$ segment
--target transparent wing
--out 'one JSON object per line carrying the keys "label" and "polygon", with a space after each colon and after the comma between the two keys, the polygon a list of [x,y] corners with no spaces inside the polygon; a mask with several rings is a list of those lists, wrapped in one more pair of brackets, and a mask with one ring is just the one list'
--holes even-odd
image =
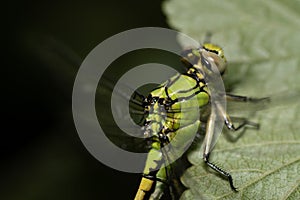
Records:
{"label": "transparent wing", "polygon": [[[119,128],[114,119],[113,112],[123,119],[128,118],[132,119],[137,125],[142,126],[145,117],[142,105],[143,96],[138,93],[146,94],[156,86],[153,85],[143,91],[128,93],[128,88],[125,83],[123,87],[116,91],[117,98],[121,101],[128,102],[129,112],[124,112],[124,108],[119,105],[111,106],[111,102],[112,92],[117,81],[117,76],[113,76],[105,73],[104,76],[100,79],[97,90],[95,102],[97,115],[100,124],[107,136],[118,146],[124,149],[135,152],[147,152],[149,149],[149,143],[147,140],[130,136]],[[74,78],[77,70],[80,66],[83,59],[75,52],[70,48],[59,41],[46,35],[45,37],[36,37],[35,47],[34,45],[35,52],[40,59],[50,68],[56,67],[54,70],[58,72],[58,76],[62,82],[61,84],[68,94],[72,87]],[[170,184],[163,191],[160,186],[156,188],[156,195],[161,197],[161,199],[178,199],[185,188],[181,185],[180,177],[187,167],[186,163],[187,159],[182,158],[172,164],[172,168],[167,168],[170,180]],[[131,135],[134,134],[138,136],[143,136],[143,131],[134,129],[131,131],[136,131],[135,133],[131,132]],[[60,76],[69,76],[67,77],[59,77]],[[128,129],[130,129],[130,125],[128,125]]]}
{"label": "transparent wing", "polygon": [[[96,95],[96,110],[99,122],[107,137],[118,146],[123,148],[123,149],[135,152],[147,152],[149,146],[148,141],[144,139],[142,129],[146,115],[145,114],[143,104],[143,95],[142,95],[136,91],[129,93],[133,90],[128,90],[129,88],[124,84],[115,91],[114,86],[116,81],[107,76],[103,76],[100,81],[98,87]],[[112,97],[114,97],[115,103],[112,103]]]}
{"label": "transparent wing", "polygon": [[[124,113],[122,108],[116,104],[113,108],[111,105],[111,95],[115,84],[119,75],[115,73],[115,74],[104,73],[104,75],[100,80],[97,88],[96,99],[95,98],[96,111],[99,122],[104,131],[111,140],[117,145],[122,148],[138,152],[146,152],[149,146],[144,139],[135,138],[124,133],[117,125],[112,114],[112,110],[121,118],[134,118],[134,121],[137,126],[141,126],[140,120],[142,122],[144,118],[141,105],[142,97],[136,92],[130,94],[126,93],[126,85],[121,89],[116,91],[116,95],[119,100],[124,102],[128,102],[127,106],[132,114],[128,113]],[[40,61],[42,63],[52,71],[55,71],[57,75],[57,80],[60,84],[62,89],[65,89],[65,93],[70,95],[73,85],[74,77],[83,60],[77,53],[62,42],[50,36],[39,35],[35,35],[34,41],[30,41],[26,44]],[[143,134],[141,130],[133,129],[137,132],[130,134],[142,137]],[[128,129],[130,129],[130,125],[128,125]]]}

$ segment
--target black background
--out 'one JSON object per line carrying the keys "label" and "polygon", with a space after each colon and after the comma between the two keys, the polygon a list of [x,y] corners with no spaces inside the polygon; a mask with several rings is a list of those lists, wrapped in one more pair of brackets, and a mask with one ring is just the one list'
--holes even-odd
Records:
{"label": "black background", "polygon": [[[137,27],[152,26],[167,27],[166,18],[161,11],[161,1],[140,1],[136,0],[126,1],[13,1],[3,6],[4,33],[3,40],[3,57],[1,78],[2,82],[2,101],[1,160],[0,199],[126,199],[133,199],[140,179],[140,175],[120,172],[105,166],[91,156],[82,144],[78,136],[73,123],[71,105],[72,85],[79,65],[83,58],[98,44],[107,38],[122,31]],[[71,49],[75,55],[63,54],[65,48]]]}

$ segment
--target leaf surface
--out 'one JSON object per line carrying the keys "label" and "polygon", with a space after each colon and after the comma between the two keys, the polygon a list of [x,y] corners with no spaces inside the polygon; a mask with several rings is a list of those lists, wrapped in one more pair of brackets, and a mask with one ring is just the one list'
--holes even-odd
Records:
{"label": "leaf surface", "polygon": [[[252,113],[236,112],[234,116],[238,115],[247,117],[251,120],[260,124],[260,130],[248,129],[236,133],[226,131],[219,139],[211,156],[211,161],[217,164],[231,173],[233,177],[235,186],[238,187],[239,192],[235,193],[230,188],[227,180],[217,175],[207,168],[202,160],[201,145],[189,153],[188,158],[193,166],[187,170],[181,178],[184,185],[189,188],[183,195],[181,199],[300,199],[300,106],[298,102],[300,85],[299,75],[300,71],[299,61],[300,49],[300,1],[284,1],[274,0],[262,1],[254,0],[250,1],[226,0],[222,1],[212,0],[170,0],[162,4],[170,26],[202,42],[208,32],[212,33],[212,42],[223,46],[226,55],[229,62],[228,71],[225,80],[232,84],[232,93],[254,97],[260,97],[271,96],[271,108]],[[240,135],[243,136],[234,142],[229,140]],[[282,100],[274,103],[272,96]],[[180,43],[186,47],[185,41],[179,38]]]}

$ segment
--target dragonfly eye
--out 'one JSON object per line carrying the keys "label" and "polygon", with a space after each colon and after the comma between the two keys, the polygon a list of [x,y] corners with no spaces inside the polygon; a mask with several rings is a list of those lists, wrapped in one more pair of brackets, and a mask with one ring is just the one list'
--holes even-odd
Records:
{"label": "dragonfly eye", "polygon": [[216,65],[221,74],[221,75],[225,72],[226,68],[226,62],[227,62],[222,48],[216,45],[209,43],[202,45],[203,50],[202,51],[206,53],[204,53],[207,60],[210,61]]}

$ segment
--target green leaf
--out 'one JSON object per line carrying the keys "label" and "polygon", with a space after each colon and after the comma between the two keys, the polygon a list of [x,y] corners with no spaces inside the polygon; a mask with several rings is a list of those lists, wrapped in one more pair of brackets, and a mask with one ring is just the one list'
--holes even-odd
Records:
{"label": "green leaf", "polygon": [[[300,1],[290,1],[270,0],[262,1],[254,0],[250,1],[226,0],[221,1],[213,0],[170,0],[162,4],[170,26],[202,42],[208,32],[212,32],[212,42],[223,46],[229,65],[226,80],[234,84],[232,93],[241,95],[262,97],[267,96],[275,97],[282,100],[272,104],[269,110],[257,111],[254,115],[242,113],[252,121],[260,123],[260,130],[247,129],[243,132],[236,133],[227,131],[226,134],[221,135],[211,155],[211,161],[221,166],[232,174],[235,186],[238,187],[239,192],[235,193],[230,188],[227,180],[217,175],[207,168],[202,160],[201,145],[189,153],[188,158],[193,165],[191,168],[187,169],[181,179],[184,185],[189,188],[183,195],[181,199],[300,199],[300,106],[297,101],[300,95],[299,63],[300,57]],[[240,133],[242,136],[235,142],[229,141],[228,138],[237,137]],[[184,41],[180,40],[181,45],[185,46]]]}

